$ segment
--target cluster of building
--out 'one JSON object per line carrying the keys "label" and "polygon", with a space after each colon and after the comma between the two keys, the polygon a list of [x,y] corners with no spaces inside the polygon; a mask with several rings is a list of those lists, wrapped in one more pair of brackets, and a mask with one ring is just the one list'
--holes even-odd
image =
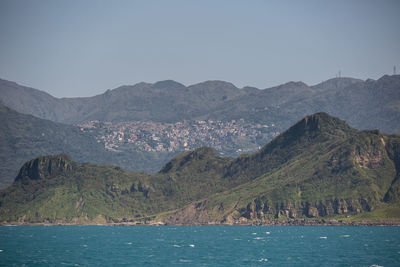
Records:
{"label": "cluster of building", "polygon": [[126,149],[137,149],[145,151],[168,151],[168,152],[192,150],[202,146],[206,146],[213,147],[222,154],[231,155],[250,152],[254,151],[269,141],[278,134],[274,123],[269,124],[259,124],[249,123],[242,120],[222,121],[207,120],[199,121],[185,121],[174,123],[148,122],[136,121],[114,123],[110,122],[91,121],[78,125],[82,131],[95,133],[98,141],[104,143],[106,149],[114,151],[120,151]]}

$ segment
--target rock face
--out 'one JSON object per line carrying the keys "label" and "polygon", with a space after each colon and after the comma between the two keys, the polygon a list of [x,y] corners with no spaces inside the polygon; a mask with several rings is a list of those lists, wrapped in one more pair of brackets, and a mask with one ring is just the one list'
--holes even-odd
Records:
{"label": "rock face", "polygon": [[238,220],[241,216],[249,220],[261,220],[284,217],[294,219],[301,217],[320,217],[332,215],[336,215],[365,212],[371,211],[369,204],[372,200],[362,199],[337,199],[326,201],[320,201],[312,203],[308,202],[298,203],[293,204],[291,203],[286,204],[282,203],[271,204],[256,198],[253,202],[249,203],[245,209],[239,210],[239,212],[236,216]]}
{"label": "rock face", "polygon": [[197,203],[193,203],[178,211],[172,214],[167,218],[163,221],[167,224],[179,225],[182,224],[186,225],[189,224],[206,224],[210,222],[210,217],[208,214],[207,210],[205,208],[207,201]]}
{"label": "rock face", "polygon": [[168,224],[206,224],[267,223],[272,220],[318,220],[325,217],[368,212],[391,206],[394,210],[377,211],[372,216],[386,216],[387,212],[398,218],[400,187],[400,136],[383,134],[378,131],[358,131],[349,127],[346,123],[325,113],[317,113],[302,120],[254,154],[244,155],[236,159],[219,157],[211,148],[203,148],[177,156],[156,175],[128,172],[114,166],[101,166],[74,162],[64,155],[40,157],[26,163],[22,168],[14,184],[0,193],[0,221],[13,221],[38,222],[63,220],[81,222],[93,222],[100,214],[108,222],[162,222]]}
{"label": "rock face", "polygon": [[22,180],[26,178],[34,180],[45,179],[48,177],[53,177],[59,175],[66,175],[72,170],[71,159],[68,155],[60,154],[60,155],[41,157],[35,159],[28,162],[24,164],[16,178],[17,181]]}

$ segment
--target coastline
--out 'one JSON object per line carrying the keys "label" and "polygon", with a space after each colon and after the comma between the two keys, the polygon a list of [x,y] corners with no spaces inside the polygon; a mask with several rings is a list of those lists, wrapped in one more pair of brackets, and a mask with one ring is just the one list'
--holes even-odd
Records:
{"label": "coastline", "polygon": [[204,223],[194,223],[176,224],[172,224],[161,222],[111,222],[107,223],[87,222],[83,223],[71,222],[54,222],[56,223],[48,222],[0,222],[0,226],[400,226],[400,220],[381,220],[359,221],[326,220],[320,219],[322,220],[298,220],[276,221],[245,223],[218,223],[214,222]]}

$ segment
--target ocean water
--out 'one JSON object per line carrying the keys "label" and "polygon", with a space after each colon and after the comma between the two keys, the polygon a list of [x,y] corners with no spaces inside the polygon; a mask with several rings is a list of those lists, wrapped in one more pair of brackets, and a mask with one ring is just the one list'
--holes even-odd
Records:
{"label": "ocean water", "polygon": [[400,227],[358,226],[158,226],[8,226],[0,226],[0,266],[173,266],[177,265],[184,266],[400,266]]}

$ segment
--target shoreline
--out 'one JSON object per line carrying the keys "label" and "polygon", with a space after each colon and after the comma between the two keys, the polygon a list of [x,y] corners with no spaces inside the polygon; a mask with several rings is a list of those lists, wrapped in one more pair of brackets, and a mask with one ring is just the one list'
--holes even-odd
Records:
{"label": "shoreline", "polygon": [[293,220],[294,221],[288,220],[290,221],[271,221],[265,222],[243,223],[217,223],[213,222],[203,223],[194,223],[176,224],[172,224],[161,222],[121,222],[103,223],[89,222],[85,223],[63,222],[58,222],[54,223],[48,222],[0,222],[0,226],[400,226],[400,220],[388,220],[362,221],[352,222],[337,220],[317,220],[319,221]]}

